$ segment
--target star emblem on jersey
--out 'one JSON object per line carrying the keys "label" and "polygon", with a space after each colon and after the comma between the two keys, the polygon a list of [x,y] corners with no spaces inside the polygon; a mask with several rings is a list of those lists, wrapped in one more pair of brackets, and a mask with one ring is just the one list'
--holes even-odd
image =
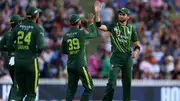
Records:
{"label": "star emblem on jersey", "polygon": [[117,26],[116,28],[115,26],[114,31],[117,32],[118,30]]}

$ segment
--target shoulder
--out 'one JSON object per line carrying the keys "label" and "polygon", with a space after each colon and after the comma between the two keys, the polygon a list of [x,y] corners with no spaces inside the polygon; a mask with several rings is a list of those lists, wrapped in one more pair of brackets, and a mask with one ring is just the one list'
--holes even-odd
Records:
{"label": "shoulder", "polygon": [[130,30],[134,32],[135,30],[134,26],[132,24],[128,24],[127,26],[129,29]]}
{"label": "shoulder", "polygon": [[44,36],[44,31],[42,27],[41,28],[38,24],[34,23],[36,24],[33,24],[34,29],[41,34],[41,32]]}
{"label": "shoulder", "polygon": [[15,27],[11,29],[12,30],[8,32],[12,32],[16,30],[20,29],[21,23],[20,25],[16,25]]}
{"label": "shoulder", "polygon": [[67,39],[68,33],[69,32],[66,32],[63,37],[63,40]]}
{"label": "shoulder", "polygon": [[113,22],[105,25],[107,26],[107,27],[109,31],[113,29],[111,28],[113,28],[117,25],[119,24],[117,22]]}
{"label": "shoulder", "polygon": [[132,24],[128,24],[127,27],[130,28],[134,29],[134,26]]}
{"label": "shoulder", "polygon": [[127,24],[127,27],[134,27],[130,24]]}
{"label": "shoulder", "polygon": [[43,30],[38,24],[34,23],[32,24],[35,28],[35,29],[43,31],[41,30]]}

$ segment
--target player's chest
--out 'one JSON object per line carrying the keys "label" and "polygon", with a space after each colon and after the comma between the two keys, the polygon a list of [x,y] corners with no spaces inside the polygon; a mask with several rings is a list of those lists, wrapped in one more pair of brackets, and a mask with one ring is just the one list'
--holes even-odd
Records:
{"label": "player's chest", "polygon": [[124,27],[120,26],[114,26],[112,30],[112,34],[114,38],[122,39],[126,40],[130,40],[131,38],[132,33],[132,29],[130,27],[122,26]]}

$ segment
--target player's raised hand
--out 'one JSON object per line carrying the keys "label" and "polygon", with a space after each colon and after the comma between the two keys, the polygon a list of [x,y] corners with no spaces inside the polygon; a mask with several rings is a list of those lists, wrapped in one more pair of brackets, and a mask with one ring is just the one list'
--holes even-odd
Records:
{"label": "player's raised hand", "polygon": [[91,13],[89,13],[88,16],[88,21],[91,25],[94,21],[94,15]]}
{"label": "player's raised hand", "polygon": [[101,5],[99,1],[97,0],[94,2],[94,8],[95,12],[100,12],[101,8]]}

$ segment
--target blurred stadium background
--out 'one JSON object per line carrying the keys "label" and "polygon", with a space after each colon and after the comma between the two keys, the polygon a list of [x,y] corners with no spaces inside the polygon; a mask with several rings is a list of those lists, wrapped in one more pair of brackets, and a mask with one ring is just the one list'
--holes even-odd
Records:
{"label": "blurred stadium background", "polygon": [[[139,56],[134,60],[132,90],[132,101],[180,101],[180,0],[99,0],[103,8],[101,14],[102,22],[105,24],[111,23],[114,19],[116,10],[122,7],[127,7],[131,10],[131,15],[129,23],[133,24],[137,31],[142,49]],[[61,45],[63,35],[69,28],[68,23],[68,19],[71,14],[75,13],[85,18],[89,12],[93,12],[93,4],[94,0],[0,0],[0,39],[9,29],[10,31],[9,19],[11,15],[18,14],[25,18],[25,11],[28,5],[33,5],[42,9],[44,11],[40,14],[40,18],[38,22],[40,26],[44,29],[46,37],[46,48],[42,55],[39,58],[40,80],[40,84],[38,90],[37,101],[63,101],[66,93],[66,79],[67,75],[66,70],[66,65],[67,57],[59,52]],[[99,31],[97,38],[87,41],[87,56],[89,72],[93,78],[95,87],[91,99],[94,101],[100,101],[103,96],[104,89],[106,85],[110,63],[111,50],[110,45],[109,32],[105,32]],[[11,79],[7,70],[6,71],[7,63],[5,53],[0,51],[0,97],[3,101],[7,100],[11,82]],[[121,74],[120,72],[117,88],[114,96],[114,100],[119,101],[123,100],[122,99]],[[75,98],[78,101],[82,93],[83,89],[81,82]],[[86,19],[83,19],[84,27],[87,27]]]}

